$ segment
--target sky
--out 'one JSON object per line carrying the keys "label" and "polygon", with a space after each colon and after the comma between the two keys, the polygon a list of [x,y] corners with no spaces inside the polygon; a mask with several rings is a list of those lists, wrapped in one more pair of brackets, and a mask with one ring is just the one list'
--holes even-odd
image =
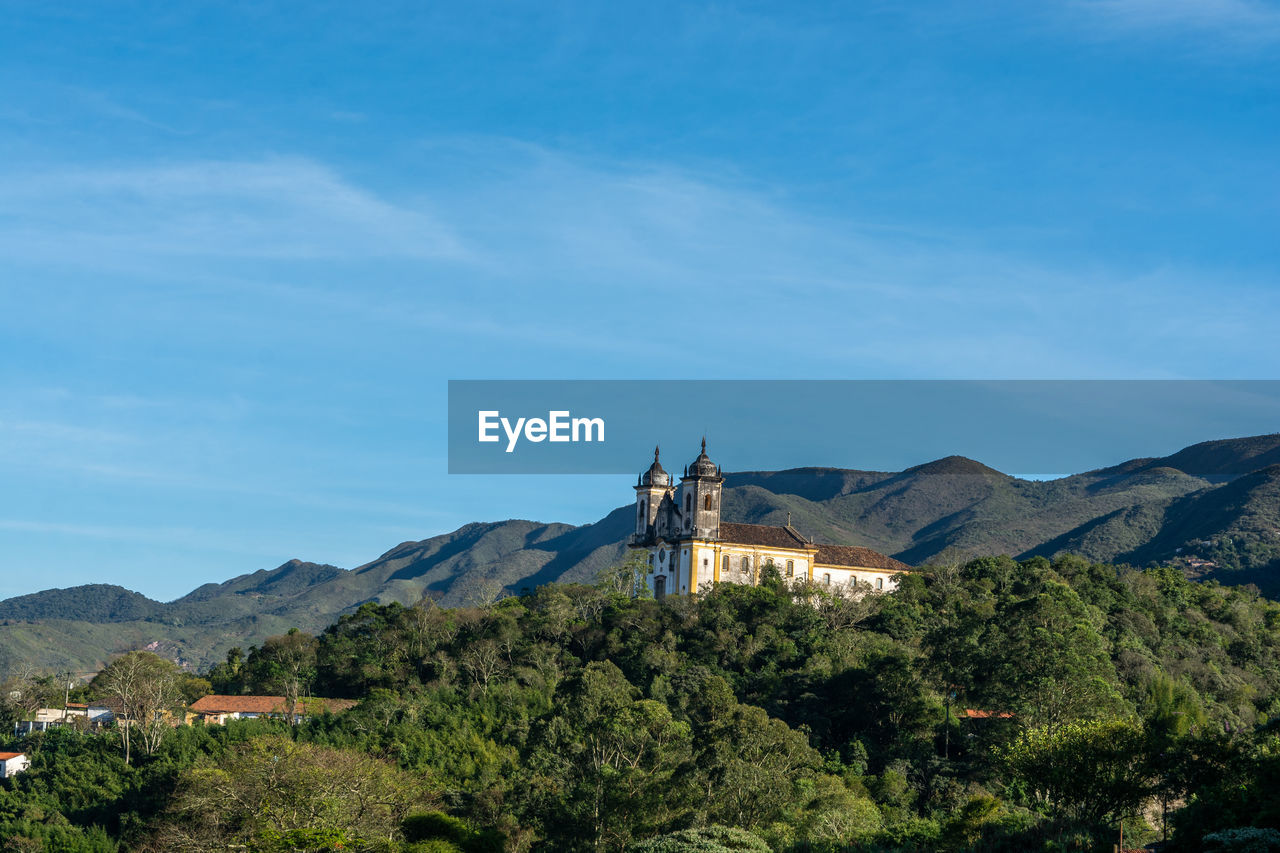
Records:
{"label": "sky", "polygon": [[[630,500],[630,477],[447,475],[446,381],[463,379],[1277,379],[1280,309],[1280,3],[1260,0],[1049,0],[1045,2],[799,3],[131,3],[37,4],[0,0],[0,596],[86,583],[116,583],[160,599],[296,558],[354,568],[393,547],[480,520],[514,518],[587,523]],[[782,461],[768,446],[751,458],[718,459],[727,469],[766,468]],[[664,418],[660,400],[636,400],[636,417]],[[807,462],[859,467],[854,447],[845,459]],[[674,456],[697,454],[696,434]]]}

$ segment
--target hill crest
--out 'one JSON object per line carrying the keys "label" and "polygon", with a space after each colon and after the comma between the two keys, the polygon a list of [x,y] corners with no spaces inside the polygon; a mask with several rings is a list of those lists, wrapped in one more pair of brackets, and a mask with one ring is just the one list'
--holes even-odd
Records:
{"label": "hill crest", "polygon": [[[1098,561],[1163,562],[1203,571],[1205,566],[1224,582],[1256,582],[1266,590],[1280,589],[1280,434],[1201,443],[1164,457],[1149,457],[1050,481],[1023,481],[962,456],[945,457],[895,473],[819,467],[725,473],[722,514],[726,522],[792,525],[816,541],[868,548],[911,564],[996,553],[1026,556],[1069,550]],[[470,523],[450,532],[397,545],[353,570],[296,559],[219,583],[205,584],[167,605],[118,586],[104,584],[35,593],[1,602],[0,670],[21,662],[91,671],[117,652],[156,641],[199,667],[220,658],[231,645],[246,646],[294,627],[316,632],[365,601],[413,603],[426,595],[450,606],[479,601],[503,589],[513,592],[553,581],[592,581],[599,571],[622,560],[634,522],[634,507],[627,503],[592,524],[577,526],[519,519]],[[1264,462],[1241,477],[1230,472]]]}

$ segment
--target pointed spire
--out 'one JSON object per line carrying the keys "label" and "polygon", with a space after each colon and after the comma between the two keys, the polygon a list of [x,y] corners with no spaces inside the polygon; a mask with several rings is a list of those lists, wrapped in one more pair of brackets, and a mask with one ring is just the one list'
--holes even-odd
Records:
{"label": "pointed spire", "polygon": [[670,475],[663,469],[659,461],[660,447],[655,444],[654,455],[654,460],[647,472],[641,475],[641,485],[666,486],[670,485],[671,481]]}
{"label": "pointed spire", "polygon": [[703,454],[705,454],[706,448],[706,436],[704,435],[701,442],[701,450]]}

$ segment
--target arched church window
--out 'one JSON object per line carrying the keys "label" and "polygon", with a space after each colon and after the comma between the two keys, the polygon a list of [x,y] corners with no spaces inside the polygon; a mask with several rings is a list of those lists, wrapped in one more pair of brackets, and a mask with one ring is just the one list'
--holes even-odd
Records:
{"label": "arched church window", "polygon": [[823,581],[824,585],[830,586],[831,582],[831,575],[828,573],[823,575]]}
{"label": "arched church window", "polygon": [[749,557],[743,556],[741,559],[740,570],[742,574],[747,574],[749,571]]}
{"label": "arched church window", "polygon": [[876,583],[876,588],[879,590],[883,590],[884,586],[884,582],[883,578],[877,578]]}
{"label": "arched church window", "polygon": [[730,571],[730,557],[724,554],[722,562],[722,571],[726,573]]}
{"label": "arched church window", "polygon": [[712,510],[712,498],[710,494],[705,496],[704,503],[704,510]]}
{"label": "arched church window", "polygon": [[786,560],[786,576],[789,578],[794,576],[794,560]]}
{"label": "arched church window", "polygon": [[685,494],[685,514],[688,515],[691,511],[691,501],[692,497],[691,494]]}

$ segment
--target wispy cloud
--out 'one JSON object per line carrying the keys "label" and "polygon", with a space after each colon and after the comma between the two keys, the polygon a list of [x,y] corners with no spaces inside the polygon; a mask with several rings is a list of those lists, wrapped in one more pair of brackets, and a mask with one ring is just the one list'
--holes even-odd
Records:
{"label": "wispy cloud", "polygon": [[1266,0],[1079,0],[1076,5],[1096,22],[1118,31],[1129,33],[1186,34],[1213,39],[1227,39],[1237,43],[1265,44],[1280,39],[1280,6]]}
{"label": "wispy cloud", "polygon": [[197,551],[206,551],[257,556],[269,548],[255,548],[246,545],[243,540],[229,540],[215,531],[181,527],[146,527],[129,525],[56,522],[17,518],[0,518],[0,531],[58,537],[71,537],[159,546],[177,547]]}
{"label": "wispy cloud", "polygon": [[314,161],[294,157],[254,161],[200,161],[158,166],[66,170],[22,175],[0,174],[0,246],[10,257],[59,262],[72,258],[115,267],[146,263],[158,257],[193,256],[321,260],[343,257],[450,258],[466,254],[455,233],[423,207],[409,208],[361,189]]}
{"label": "wispy cloud", "polygon": [[[764,330],[788,324],[805,328],[804,345],[785,345],[749,362],[766,375],[860,375],[937,376],[1154,376],[1148,349],[1254,341],[1260,300],[1274,307],[1275,295],[1214,305],[1214,327],[1186,323],[1204,297],[1205,275],[1186,267],[1130,270],[1072,266],[1000,246],[998,232],[909,228],[898,222],[822,216],[736,174],[571,155],[509,140],[456,139],[425,144],[416,185],[389,197],[310,159],[280,158],[249,162],[200,161],[162,166],[49,172],[37,177],[0,176],[0,214],[12,224],[0,236],[0,247],[12,258],[49,259],[95,269],[115,266],[190,284],[209,274],[218,287],[240,287],[250,303],[298,303],[380,336],[393,327],[415,335],[427,329],[456,353],[481,340],[518,370],[572,363],[580,375],[612,375],[632,350],[631,336],[666,332],[693,316],[713,317],[716,329]],[[718,344],[676,374],[737,375],[745,365],[734,347]],[[251,261],[334,261],[330,277],[283,266],[272,281]],[[194,273],[185,260],[195,255],[218,259],[223,273]],[[534,366],[516,357],[531,344],[545,355]],[[370,272],[370,261],[399,263],[394,273]],[[470,370],[465,359],[451,366],[455,376]],[[1109,318],[1098,318],[1097,305],[1109,305]],[[1123,321],[1141,315],[1141,328]]]}
{"label": "wispy cloud", "polygon": [[58,93],[77,101],[90,111],[111,119],[139,124],[149,128],[176,135],[184,135],[190,131],[183,131],[149,116],[139,110],[125,104],[104,92],[88,88],[71,86],[57,86]]}

